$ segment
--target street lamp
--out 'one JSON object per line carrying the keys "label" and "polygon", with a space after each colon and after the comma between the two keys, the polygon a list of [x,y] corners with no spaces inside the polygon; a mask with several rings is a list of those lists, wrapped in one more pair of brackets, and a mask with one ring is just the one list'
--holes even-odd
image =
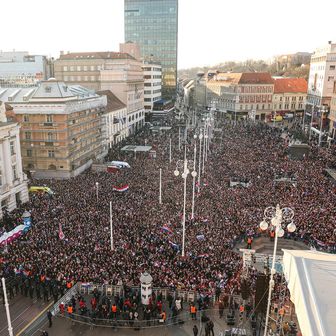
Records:
{"label": "street lamp", "polygon": [[191,219],[194,219],[194,215],[195,197],[195,182],[197,174],[196,170],[196,159],[197,147],[197,143],[196,138],[197,140],[197,136],[195,133],[194,137],[195,141],[194,142],[194,155],[193,166],[193,170],[191,174],[193,178],[193,185],[192,202],[192,210]]}
{"label": "street lamp", "polygon": [[5,279],[6,278],[2,277],[2,282],[3,294],[5,306],[6,314],[7,317],[8,327],[9,336],[14,336],[13,329],[11,322],[11,318],[9,309],[9,305],[7,296],[7,292],[6,288]]}
{"label": "street lamp", "polygon": [[202,137],[203,139],[202,129],[201,129],[198,137],[199,139],[199,158],[198,175],[198,194],[200,191],[200,184],[201,168],[201,160],[202,144]]}
{"label": "street lamp", "polygon": [[99,195],[99,182],[97,182],[95,183],[96,187],[96,195],[97,201],[98,203]]}
{"label": "street lamp", "polygon": [[272,226],[274,227],[275,234],[275,238],[273,254],[271,273],[270,277],[269,286],[268,301],[267,306],[265,326],[264,332],[264,336],[267,336],[268,332],[268,327],[269,315],[271,303],[272,292],[274,288],[274,275],[276,271],[275,268],[275,262],[277,246],[278,237],[283,237],[284,233],[284,229],[282,228],[282,224],[287,224],[287,230],[291,233],[295,231],[296,227],[292,220],[294,216],[294,211],[290,208],[286,207],[281,209],[278,204],[275,208],[271,206],[266,208],[264,212],[264,218],[260,225],[260,229],[266,231],[269,225],[267,221],[270,221]]}
{"label": "street lamp", "polygon": [[183,169],[182,175],[181,175],[184,180],[184,194],[183,213],[183,217],[182,228],[183,232],[182,241],[182,257],[186,256],[185,255],[185,230],[186,210],[186,183],[187,177],[189,173],[189,169],[192,169],[194,162],[191,160],[187,160],[186,157],[186,146],[185,149],[185,153],[184,160],[178,160],[176,164],[176,168],[174,172],[175,177],[179,176],[181,170]]}

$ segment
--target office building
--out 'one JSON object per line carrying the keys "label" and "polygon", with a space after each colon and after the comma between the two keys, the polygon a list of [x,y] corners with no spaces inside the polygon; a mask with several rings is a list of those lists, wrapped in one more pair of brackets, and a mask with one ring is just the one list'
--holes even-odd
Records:
{"label": "office building", "polygon": [[155,102],[161,100],[162,68],[160,63],[149,60],[150,61],[144,61],[142,67],[144,74],[144,104],[145,112],[152,112],[153,108]]}
{"label": "office building", "polygon": [[170,99],[176,96],[177,72],[177,44],[178,28],[178,0],[125,0],[124,4],[125,42],[131,41],[139,44],[141,50],[141,54],[143,58],[153,57],[161,63],[162,67],[162,97],[166,99]]}
{"label": "office building", "polygon": [[29,55],[27,51],[0,52],[0,87],[23,87],[36,86],[40,81],[45,80],[52,76],[52,67],[51,60],[47,59],[47,57],[42,55]]}

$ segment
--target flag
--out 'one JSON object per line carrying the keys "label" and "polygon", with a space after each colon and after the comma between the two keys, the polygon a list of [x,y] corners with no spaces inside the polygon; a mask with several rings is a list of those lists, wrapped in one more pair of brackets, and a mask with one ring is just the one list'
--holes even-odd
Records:
{"label": "flag", "polygon": [[200,220],[204,223],[207,223],[208,222],[208,218],[203,218]]}
{"label": "flag", "polygon": [[205,236],[202,234],[200,235],[196,235],[196,239],[199,241],[204,241],[205,240]]}
{"label": "flag", "polygon": [[209,254],[201,254],[196,257],[198,258],[204,258],[209,257]]}
{"label": "flag", "polygon": [[89,282],[84,282],[86,283],[82,283],[81,286],[82,287],[87,288],[91,286],[91,283]]}
{"label": "flag", "polygon": [[178,250],[179,249],[179,245],[174,243],[175,242],[170,241],[169,242],[173,248]]}
{"label": "flag", "polygon": [[23,272],[22,272],[24,276],[27,276],[28,278],[29,274],[29,271],[23,270]]}
{"label": "flag", "polygon": [[20,269],[16,268],[15,267],[14,272],[17,276],[18,275],[21,273]]}
{"label": "flag", "polygon": [[170,228],[165,225],[161,227],[161,230],[166,233],[169,234],[173,234],[173,232]]}
{"label": "flag", "polygon": [[65,236],[62,230],[62,227],[60,222],[59,224],[59,239],[62,240],[66,237]]}
{"label": "flag", "polygon": [[129,184],[125,185],[119,188],[117,187],[113,187],[112,191],[113,190],[114,191],[121,192],[125,192],[129,189],[129,185],[127,185]]}
{"label": "flag", "polygon": [[208,186],[208,184],[205,180],[203,183],[202,181],[202,186]]}

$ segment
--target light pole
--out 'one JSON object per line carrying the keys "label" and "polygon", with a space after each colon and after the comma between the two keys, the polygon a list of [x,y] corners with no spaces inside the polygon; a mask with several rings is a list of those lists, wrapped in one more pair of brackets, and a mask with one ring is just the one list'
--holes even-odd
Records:
{"label": "light pole", "polygon": [[268,303],[267,304],[266,317],[264,333],[264,336],[267,336],[268,332],[268,328],[269,316],[271,304],[272,292],[274,288],[274,274],[276,273],[275,266],[275,262],[277,246],[278,237],[282,237],[284,235],[284,231],[281,224],[285,224],[290,223],[287,225],[287,229],[290,233],[296,231],[296,227],[292,220],[294,216],[294,211],[290,208],[286,207],[281,209],[278,204],[275,208],[271,206],[266,208],[264,212],[264,218],[260,225],[261,230],[266,230],[269,225],[266,220],[270,220],[271,224],[274,228],[275,234],[275,238],[273,254],[271,273],[269,283]]}
{"label": "light pole", "polygon": [[172,144],[172,140],[170,136],[169,143],[169,160],[170,164],[172,161],[172,149],[171,151]]}
{"label": "light pole", "polygon": [[208,138],[207,130],[205,128],[204,133],[203,149],[202,169],[202,175],[204,175],[205,171],[205,158],[206,146],[206,142]]}
{"label": "light pole", "polygon": [[99,197],[99,182],[96,182],[95,186],[96,184],[96,195],[97,201],[98,203]]}
{"label": "light pole", "polygon": [[198,194],[200,191],[200,184],[201,168],[201,159],[202,155],[201,157],[202,147],[202,139],[203,137],[202,130],[200,130],[200,133],[198,137],[199,137],[199,158],[198,175]]}
{"label": "light pole", "polygon": [[319,148],[321,146],[322,138],[323,121],[323,119],[325,110],[325,106],[322,106],[320,110],[320,128],[319,139],[318,144]]}
{"label": "light pole", "polygon": [[10,315],[9,306],[6,289],[5,279],[6,278],[2,277],[2,285],[4,298],[6,314],[7,318],[8,328],[9,336],[13,336],[13,328],[11,323],[11,319]]}
{"label": "light pole", "polygon": [[194,142],[194,155],[193,166],[193,170],[191,174],[193,178],[193,185],[192,202],[192,210],[191,219],[194,219],[194,215],[195,197],[195,182],[197,174],[196,170],[196,162],[197,144],[197,136],[195,133],[194,137],[195,141]]}
{"label": "light pole", "polygon": [[162,168],[160,168],[159,172],[160,170],[159,185],[159,204],[162,204]]}
{"label": "light pole", "polygon": [[184,192],[183,213],[183,217],[182,228],[183,232],[182,239],[182,257],[186,256],[185,255],[185,231],[186,211],[186,182],[189,171],[193,166],[193,161],[191,160],[187,160],[186,157],[186,148],[185,146],[185,151],[184,160],[178,160],[176,164],[176,169],[173,174],[177,177],[180,173],[179,169],[180,171],[183,167],[182,177],[184,180]]}
{"label": "light pole", "polygon": [[112,203],[110,200],[110,235],[111,249],[113,252],[114,248],[113,232],[113,228],[112,213]]}

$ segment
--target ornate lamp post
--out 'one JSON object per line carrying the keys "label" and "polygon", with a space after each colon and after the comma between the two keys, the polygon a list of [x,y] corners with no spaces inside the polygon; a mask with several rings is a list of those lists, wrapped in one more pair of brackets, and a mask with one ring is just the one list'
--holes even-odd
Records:
{"label": "ornate lamp post", "polygon": [[269,315],[271,304],[272,292],[274,288],[274,274],[276,273],[275,266],[275,262],[277,246],[278,237],[283,237],[285,232],[281,225],[287,225],[287,229],[290,233],[296,231],[296,227],[292,220],[294,216],[294,211],[290,208],[286,207],[281,209],[279,205],[275,207],[270,206],[266,208],[264,212],[264,218],[260,225],[261,230],[267,230],[269,225],[267,221],[269,220],[274,228],[275,232],[275,238],[273,254],[271,273],[270,277],[269,286],[268,302],[267,304],[266,319],[265,323],[264,336],[267,336],[268,332]]}

